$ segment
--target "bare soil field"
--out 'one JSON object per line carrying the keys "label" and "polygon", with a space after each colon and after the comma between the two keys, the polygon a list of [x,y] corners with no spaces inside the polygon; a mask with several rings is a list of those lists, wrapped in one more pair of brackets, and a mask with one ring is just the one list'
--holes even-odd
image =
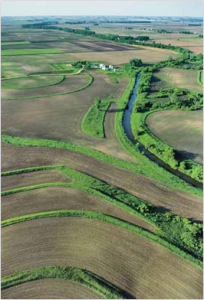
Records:
{"label": "bare soil field", "polygon": [[195,89],[201,92],[203,92],[203,87],[198,84],[197,79],[197,70],[188,70],[169,68],[164,68],[162,69],[157,70],[159,71],[154,72],[151,87],[151,91],[153,92],[157,92],[161,88],[165,88],[174,87],[190,89]]}
{"label": "bare soil field", "polygon": [[104,299],[98,295],[98,294],[83,286],[74,282],[54,279],[44,279],[30,282],[29,282],[4,290],[1,293],[1,298],[4,299]]}
{"label": "bare soil field", "polygon": [[43,183],[60,182],[69,182],[71,181],[56,170],[42,170],[44,171],[39,171],[28,173],[24,173],[10,176],[6,176],[2,177],[1,182],[1,187],[3,191],[17,188],[27,186],[39,184]]}
{"label": "bare soil field", "polygon": [[187,157],[192,159],[199,163],[203,164],[203,111],[191,111],[187,112],[183,111],[163,111],[161,112],[157,112],[149,115],[147,119],[147,124],[151,131],[163,141],[170,145],[179,151]]}
{"label": "bare soil field", "polygon": [[106,163],[70,151],[55,149],[30,147],[32,148],[24,147],[18,147],[2,143],[2,154],[4,158],[2,162],[2,171],[33,166],[44,165],[64,165],[98,178],[110,184],[121,188],[155,205],[168,209],[176,214],[197,220],[202,220],[202,199],[184,192],[180,192],[171,189],[166,186],[155,181],[147,178],[139,174],[134,174],[128,171],[114,167]]}
{"label": "bare soil field", "polygon": [[[2,89],[1,94],[2,98],[26,97],[29,97],[41,95],[55,94],[69,92],[77,89],[86,85],[89,81],[89,77],[81,75],[76,75],[78,76],[66,76],[65,80],[56,85],[51,86],[32,89],[19,90],[15,89]],[[24,85],[25,84],[27,79],[25,78],[21,80],[23,81]]]}
{"label": "bare soil field", "polygon": [[[140,299],[145,298],[172,299],[187,298],[202,299],[202,270],[197,268],[187,261],[179,257],[163,247],[151,241],[140,236],[114,226],[99,221],[82,218],[55,218],[51,219],[34,220],[7,227],[2,230],[2,275],[4,276],[28,269],[50,265],[69,266],[73,265],[80,268],[84,268],[93,272]],[[151,289],[149,284],[151,281]]]}
{"label": "bare soil field", "polygon": [[3,221],[9,218],[25,215],[35,213],[47,211],[62,210],[85,210],[104,213],[124,220],[137,225],[153,232],[155,228],[155,226],[129,213],[124,210],[119,208],[112,204],[86,192],[72,188],[66,187],[49,187],[10,195],[2,197],[2,207],[1,212]]}
{"label": "bare soil field", "polygon": [[[92,52],[87,52],[83,53],[83,59],[88,60],[100,61],[104,61],[111,64],[123,64],[134,58],[141,59],[145,63],[156,63],[162,60],[167,60],[170,56],[175,57],[178,55],[172,54],[172,51],[167,50],[159,51],[157,49],[148,47],[148,49],[143,48],[143,47],[136,46],[135,45],[134,50],[122,51],[114,51]],[[82,54],[78,53],[69,53],[70,57],[74,60],[79,60]],[[151,54],[150,56],[150,52],[151,50]]]}
{"label": "bare soil field", "polygon": [[[118,142],[115,135],[112,134],[110,138],[102,139],[96,139],[83,133],[81,127],[81,123],[84,116],[93,103],[95,98],[105,99],[111,96],[115,99],[121,97],[128,83],[128,79],[119,79],[117,86],[113,84],[108,76],[97,71],[93,71],[94,81],[91,86],[79,92],[62,96],[34,99],[28,99],[24,101],[2,101],[2,128],[4,128],[3,132],[13,135],[17,135],[27,137],[34,137],[61,140],[65,140],[74,143],[91,146],[112,155],[131,160],[133,160],[121,147]],[[107,128],[107,132],[109,130],[114,131],[114,119],[115,113],[109,113],[112,114],[110,128]],[[76,83],[78,79],[87,80],[87,77],[78,75],[72,78]],[[12,118],[10,117],[12,113]]]}

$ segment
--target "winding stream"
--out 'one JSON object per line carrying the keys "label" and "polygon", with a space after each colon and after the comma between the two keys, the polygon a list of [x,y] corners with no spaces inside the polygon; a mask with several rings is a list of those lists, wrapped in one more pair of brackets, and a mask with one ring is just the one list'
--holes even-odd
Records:
{"label": "winding stream", "polygon": [[[156,156],[146,149],[145,148],[140,142],[139,144],[139,150],[144,153],[147,158],[156,163],[160,166],[164,168],[173,174],[177,176],[196,187],[201,188],[203,188],[203,184],[193,179],[189,176],[180,172],[180,171],[172,169],[172,168],[161,160]],[[138,75],[135,82],[132,95],[129,101],[129,103],[124,113],[123,120],[123,126],[125,130],[127,136],[130,141],[135,145],[136,143],[133,134],[131,126],[131,117],[133,110],[133,106],[137,98],[137,85],[139,84],[140,80],[140,75]]]}

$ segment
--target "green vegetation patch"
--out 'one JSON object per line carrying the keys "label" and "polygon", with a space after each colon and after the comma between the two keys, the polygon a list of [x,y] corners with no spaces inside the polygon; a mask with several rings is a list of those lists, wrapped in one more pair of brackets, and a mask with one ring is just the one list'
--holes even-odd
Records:
{"label": "green vegetation patch", "polygon": [[197,80],[199,85],[203,86],[203,71],[198,71],[197,76]]}
{"label": "green vegetation patch", "polygon": [[28,41],[24,41],[20,42],[1,42],[1,46],[5,46],[10,45],[10,46],[15,45],[30,44],[30,42]]}
{"label": "green vegetation patch", "polygon": [[24,55],[32,55],[49,54],[57,54],[64,53],[64,51],[59,49],[11,49],[7,50],[2,50],[1,53],[2,56],[7,56]]}
{"label": "green vegetation patch", "polygon": [[101,296],[107,299],[124,299],[133,298],[132,296],[120,289],[115,286],[99,276],[87,270],[74,267],[50,266],[46,266],[20,272],[1,279],[2,290],[28,282],[41,279],[55,279],[72,281],[84,286],[89,289],[95,292]]}
{"label": "green vegetation patch", "polygon": [[95,137],[104,138],[105,136],[104,126],[105,116],[110,106],[111,102],[109,101],[102,100],[98,99],[95,99],[94,104],[87,112],[84,117],[82,121],[82,130],[89,135]]}
{"label": "green vegetation patch", "polygon": [[37,75],[35,76],[31,76],[16,78],[10,79],[6,79],[2,80],[1,85],[2,89],[30,89],[44,87],[49,86],[56,85],[64,81],[65,77],[64,75]]}

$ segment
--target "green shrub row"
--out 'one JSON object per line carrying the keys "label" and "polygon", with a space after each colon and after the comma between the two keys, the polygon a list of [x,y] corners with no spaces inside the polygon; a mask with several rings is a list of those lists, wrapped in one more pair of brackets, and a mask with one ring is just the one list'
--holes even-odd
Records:
{"label": "green shrub row", "polygon": [[99,295],[107,299],[129,299],[133,298],[132,296],[114,285],[103,278],[87,270],[74,267],[50,266],[40,267],[33,269],[20,272],[1,279],[2,290],[25,283],[25,282],[29,282],[42,279],[51,279],[66,280],[75,282],[95,292]]}

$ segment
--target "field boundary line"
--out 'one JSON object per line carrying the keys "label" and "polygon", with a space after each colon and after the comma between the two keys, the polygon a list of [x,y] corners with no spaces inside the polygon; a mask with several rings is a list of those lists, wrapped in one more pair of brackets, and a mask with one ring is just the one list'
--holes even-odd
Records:
{"label": "field boundary line", "polygon": [[113,284],[96,274],[88,270],[75,267],[55,266],[47,266],[45,267],[40,267],[19,272],[1,279],[2,289],[3,290],[28,282],[44,279],[55,279],[75,282],[80,285],[84,286],[89,289],[107,299],[134,299],[136,298],[125,291],[117,287]]}

